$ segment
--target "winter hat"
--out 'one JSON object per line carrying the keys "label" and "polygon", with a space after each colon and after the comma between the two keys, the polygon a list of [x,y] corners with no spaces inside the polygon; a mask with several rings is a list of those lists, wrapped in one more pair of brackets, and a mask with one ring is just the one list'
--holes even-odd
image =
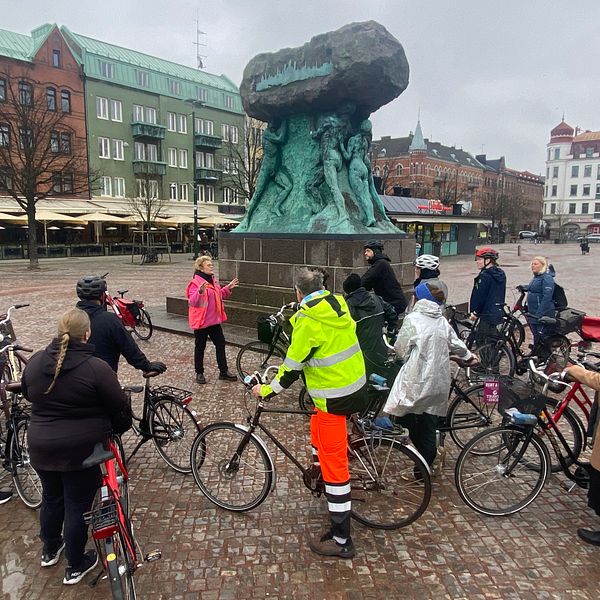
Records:
{"label": "winter hat", "polygon": [[445,300],[445,296],[443,291],[434,285],[423,282],[418,285],[415,289],[415,295],[418,300],[425,299],[434,302],[439,305],[444,304]]}
{"label": "winter hat", "polygon": [[345,293],[349,294],[355,291],[361,287],[361,279],[359,275],[355,273],[351,273],[343,282],[342,286]]}

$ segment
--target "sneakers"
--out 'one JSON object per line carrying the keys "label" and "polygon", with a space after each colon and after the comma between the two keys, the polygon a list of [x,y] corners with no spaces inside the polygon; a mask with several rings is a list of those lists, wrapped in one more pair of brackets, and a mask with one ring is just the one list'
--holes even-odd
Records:
{"label": "sneakers", "polygon": [[350,537],[345,544],[340,544],[333,539],[331,532],[327,532],[317,541],[310,542],[309,546],[312,551],[322,556],[335,557],[350,559],[354,557],[356,553],[355,547]]}
{"label": "sneakers", "polygon": [[237,375],[234,374],[229,371],[225,371],[227,372],[219,374],[219,379],[222,380],[233,382],[233,381],[237,381],[238,379]]}
{"label": "sneakers", "polygon": [[11,500],[12,496],[12,492],[8,491],[9,492],[0,491],[0,505],[5,503]]}
{"label": "sneakers", "polygon": [[84,553],[81,563],[77,569],[70,566],[65,569],[65,576],[63,580],[63,584],[68,585],[73,585],[79,583],[87,573],[93,569],[98,563],[98,553],[94,550],[90,550]]}
{"label": "sneakers", "polygon": [[60,556],[65,547],[64,541],[61,540],[59,548],[53,552],[49,552],[45,550],[42,555],[41,562],[41,567],[46,567],[53,566],[57,564],[60,558]]}
{"label": "sneakers", "polygon": [[206,384],[207,382],[205,377],[203,373],[197,373],[196,376],[196,383],[199,384]]}
{"label": "sneakers", "polygon": [[591,545],[600,546],[600,531],[595,531],[584,529],[578,529],[577,533],[580,539]]}

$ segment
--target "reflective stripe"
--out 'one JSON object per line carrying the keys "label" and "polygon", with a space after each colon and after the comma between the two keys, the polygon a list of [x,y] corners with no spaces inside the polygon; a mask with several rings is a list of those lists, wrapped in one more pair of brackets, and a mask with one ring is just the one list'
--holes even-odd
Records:
{"label": "reflective stripe", "polygon": [[305,365],[305,364],[294,360],[286,356],[286,357],[283,364],[290,369],[298,371],[303,369]]}
{"label": "reflective stripe", "polygon": [[338,486],[330,485],[326,484],[325,489],[326,493],[333,495],[340,495],[349,494],[351,491],[350,483]]}
{"label": "reflective stripe", "polygon": [[310,359],[306,364],[311,367],[329,367],[341,362],[351,357],[361,351],[359,344],[357,343],[344,350],[324,358],[320,358]]}
{"label": "reflective stripe", "polygon": [[336,513],[348,512],[351,511],[351,501],[343,503],[334,503],[328,502],[328,508],[329,512]]}
{"label": "reflective stripe", "polygon": [[360,390],[366,383],[366,376],[363,374],[357,381],[347,386],[329,389],[322,389],[308,388],[309,395],[313,398],[316,406],[318,400],[325,398],[337,398],[349,395]]}
{"label": "reflective stripe", "polygon": [[270,382],[270,386],[274,393],[277,394],[283,391],[286,388],[283,388],[277,379],[273,379],[271,383]]}

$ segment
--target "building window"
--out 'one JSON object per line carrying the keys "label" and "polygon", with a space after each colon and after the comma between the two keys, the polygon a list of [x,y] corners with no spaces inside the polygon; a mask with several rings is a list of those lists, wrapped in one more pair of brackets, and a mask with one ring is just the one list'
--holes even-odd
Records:
{"label": "building window", "polygon": [[209,202],[214,203],[215,199],[215,190],[214,186],[208,185],[206,186],[205,187],[205,194],[206,202]]}
{"label": "building window", "polygon": [[401,164],[398,164],[396,167],[396,176],[400,177],[401,175],[402,177],[402,172],[403,168]]}
{"label": "building window", "polygon": [[555,214],[556,212],[556,205],[555,203],[551,203],[550,206],[550,214]]}
{"label": "building window", "polygon": [[223,157],[222,160],[222,167],[223,173],[229,173],[230,171],[230,161],[229,157]]}
{"label": "building window", "polygon": [[553,178],[558,178],[559,171],[559,167],[558,166],[554,166],[553,169]]}
{"label": "building window", "polygon": [[578,177],[579,175],[579,166],[577,165],[573,165],[571,168],[571,177],[574,178]]}
{"label": "building window", "polygon": [[179,184],[179,199],[183,201],[187,201],[188,199],[188,185],[184,183],[185,184]]}
{"label": "building window", "polygon": [[571,185],[570,188],[570,196],[577,196],[577,190],[578,186],[576,185]]}
{"label": "building window", "polygon": [[594,149],[593,147],[589,147],[585,149],[585,157],[587,158],[591,158],[593,157]]}
{"label": "building window", "polygon": [[99,158],[110,159],[110,139],[105,137],[98,137]]}
{"label": "building window", "polygon": [[32,142],[32,130],[29,128],[20,128],[19,132],[20,146],[23,150],[27,150],[31,148]]}
{"label": "building window", "polygon": [[197,100],[198,100],[202,102],[206,102],[208,94],[206,89],[199,86],[196,86],[196,94]]}
{"label": "building window", "polygon": [[50,87],[46,89],[47,107],[49,111],[56,111],[57,107],[56,89]]}
{"label": "building window", "polygon": [[170,94],[175,95],[180,95],[181,93],[181,86],[179,81],[171,79],[169,79],[168,82],[168,87]]}
{"label": "building window", "polygon": [[576,212],[576,203],[569,203],[569,208],[568,210],[569,214],[575,214]]}
{"label": "building window", "polygon": [[224,94],[224,105],[226,109],[233,109],[234,101],[233,96],[226,94]]}
{"label": "building window", "polygon": [[143,106],[134,104],[133,107],[133,118],[134,122],[143,122],[144,120],[144,108]]}
{"label": "building window", "polygon": [[179,168],[183,168],[187,169],[188,167],[188,151],[185,149],[179,149],[178,152],[178,156]]}
{"label": "building window", "polygon": [[33,100],[33,89],[32,85],[24,81],[19,81],[19,101],[21,105],[31,105]]}
{"label": "building window", "polygon": [[168,148],[168,166],[173,167],[177,167],[177,149],[175,148]]}
{"label": "building window", "polygon": [[71,155],[71,134],[63,131],[60,135],[60,150],[62,154]]}
{"label": "building window", "polygon": [[143,143],[139,142],[135,142],[134,147],[134,154],[135,160],[144,160],[146,159],[145,154],[145,146]]}
{"label": "building window", "polygon": [[113,139],[112,142],[113,160],[124,160],[124,141],[120,139]]}
{"label": "building window", "polygon": [[229,126],[226,124],[222,124],[222,140],[228,142],[229,140]]}
{"label": "building window", "polygon": [[114,196],[117,197],[125,197],[125,179],[121,177],[115,177],[114,180]]}
{"label": "building window", "polygon": [[592,175],[592,165],[585,165],[584,168],[584,177],[591,177]]}
{"label": "building window", "polygon": [[144,180],[140,179],[136,179],[137,193],[137,197],[142,198],[146,198],[147,196],[147,188],[146,183]]}
{"label": "building window", "polygon": [[595,213],[600,213],[600,203],[595,203],[595,207],[594,209]]}
{"label": "building window", "polygon": [[155,108],[151,107],[146,107],[145,110],[145,121],[148,123],[152,124],[156,124],[157,122],[157,111]]}
{"label": "building window", "polygon": [[58,153],[60,150],[60,146],[59,133],[55,131],[52,131],[50,135],[50,151],[54,153]]}
{"label": "building window", "polygon": [[170,112],[168,112],[168,131],[174,132],[176,131],[177,117],[176,113]]}
{"label": "building window", "polygon": [[158,149],[157,145],[153,144],[148,144],[146,150],[147,148],[147,160],[156,162],[158,159]]}
{"label": "building window", "polygon": [[581,214],[588,214],[589,210],[589,203],[585,202],[587,203],[582,203],[581,208]]}
{"label": "building window", "polygon": [[169,186],[169,199],[172,200],[176,200],[178,199],[177,195],[178,187],[177,183],[170,183]]}
{"label": "building window", "polygon": [[6,101],[6,80],[2,78],[0,78],[0,102],[2,102]]}
{"label": "building window", "polygon": [[71,93],[67,90],[61,90],[61,108],[62,112],[66,113],[70,113],[71,111]]}
{"label": "building window", "polygon": [[187,116],[183,114],[179,114],[178,117],[178,132],[183,134],[187,134]]}
{"label": "building window", "polygon": [[151,199],[155,199],[159,198],[159,188],[158,181],[156,180],[150,180],[149,183],[150,193],[150,197]]}
{"label": "building window", "polygon": [[57,194],[60,194],[62,189],[62,180],[60,172],[54,172],[52,175],[52,191]]}
{"label": "building window", "polygon": [[226,124],[222,124],[222,137],[223,141],[234,143],[238,143],[238,127]]}
{"label": "building window", "polygon": [[52,51],[52,66],[55,68],[60,68],[61,66],[61,55],[60,50],[54,49]]}
{"label": "building window", "polygon": [[136,71],[136,78],[137,84],[141,87],[149,87],[149,73],[145,71],[137,70]]}
{"label": "building window", "polygon": [[96,99],[97,118],[102,119],[108,120],[109,117],[108,112],[108,99],[103,97],[98,96]]}
{"label": "building window", "polygon": [[596,199],[600,199],[600,184],[596,184],[595,197]]}
{"label": "building window", "polygon": [[120,100],[110,99],[111,113],[111,119],[116,122],[122,122],[122,103]]}
{"label": "building window", "polygon": [[106,176],[102,176],[102,186],[101,195],[104,196],[112,196],[112,181],[111,177]]}
{"label": "building window", "polygon": [[554,160],[559,160],[560,158],[560,148],[555,148],[554,151]]}
{"label": "building window", "polygon": [[210,135],[214,135],[214,122],[211,120],[196,118],[195,121],[195,132],[199,134]]}
{"label": "building window", "polygon": [[114,64],[105,61],[99,60],[99,67],[101,76],[110,79],[114,78]]}
{"label": "building window", "polygon": [[583,186],[583,196],[590,196],[590,190],[591,186],[588,184],[584,185]]}
{"label": "building window", "polygon": [[0,147],[8,147],[10,143],[10,128],[8,124],[2,123],[0,126]]}

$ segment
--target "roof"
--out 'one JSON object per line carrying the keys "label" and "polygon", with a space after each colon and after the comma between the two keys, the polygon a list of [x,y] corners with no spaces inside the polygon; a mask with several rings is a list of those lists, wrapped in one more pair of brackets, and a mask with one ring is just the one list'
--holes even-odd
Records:
{"label": "roof", "polygon": [[574,128],[567,124],[563,119],[558,125],[551,130],[551,136],[564,136],[562,135],[572,136],[574,132]]}
{"label": "roof", "polygon": [[420,121],[418,121],[417,124],[414,136],[409,147],[409,151],[426,151],[427,149],[422,133]]}
{"label": "roof", "polygon": [[578,142],[593,141],[600,141],[600,131],[592,132],[594,131],[587,131],[574,137],[573,140],[574,143]]}
{"label": "roof", "polygon": [[27,61],[31,61],[52,30],[57,26],[54,24],[45,24],[31,31],[31,35],[21,34],[6,30],[0,29],[0,55],[18,60]]}
{"label": "roof", "polygon": [[380,195],[386,211],[395,221],[408,222],[435,223],[487,223],[491,220],[485,217],[463,216],[440,214],[423,213],[419,211],[418,207],[429,203],[427,199],[397,196]]}

